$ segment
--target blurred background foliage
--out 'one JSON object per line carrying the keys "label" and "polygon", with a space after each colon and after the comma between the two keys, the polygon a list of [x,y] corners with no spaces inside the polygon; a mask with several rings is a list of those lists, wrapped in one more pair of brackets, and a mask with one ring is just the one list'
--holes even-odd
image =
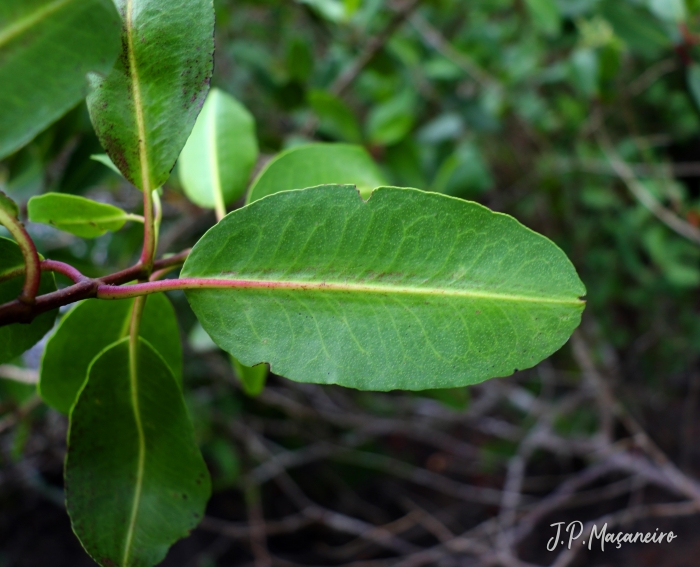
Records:
{"label": "blurred background foliage", "polygon": [[[387,0],[216,0],[217,44],[213,85],[235,96],[254,115],[262,155],[257,170],[278,151],[314,141],[364,144],[391,184],[414,187],[476,201],[511,215],[557,242],[572,259],[588,289],[587,323],[597,338],[596,357],[604,361],[612,352],[625,385],[624,402],[649,420],[681,405],[689,394],[700,351],[700,113],[700,0],[429,0],[392,3]],[[11,196],[24,205],[29,197],[48,191],[82,194],[138,212],[141,195],[116,174],[89,156],[102,153],[83,103],[21,150],[0,164],[0,174]],[[211,364],[228,364],[198,328],[181,295],[173,294],[186,340],[186,382],[191,386],[190,407],[218,491],[240,486],[241,456],[220,433],[219,418],[265,412],[226,384],[211,385]],[[74,264],[88,276],[126,266],[136,258],[142,235],[138,224],[88,242],[40,225],[29,225],[43,255]],[[174,174],[165,188],[162,252],[175,252],[193,243],[214,221],[213,214],[188,203]],[[350,393],[356,405],[377,415],[392,415],[414,397],[436,400],[447,411],[461,411],[471,404],[468,390],[406,394]],[[494,475],[514,450],[513,443],[492,439],[481,444],[480,471]],[[596,432],[596,414],[581,407],[555,423],[561,435],[588,435]],[[33,388],[0,379],[0,404],[7,410],[27,399]],[[20,458],[30,437],[31,421],[23,420],[12,429],[9,458]],[[553,358],[554,366],[574,381],[578,371],[566,348]],[[536,394],[543,387],[537,374],[521,373],[526,387]],[[35,366],[40,347],[26,355],[22,364]],[[682,452],[678,438],[663,447],[673,454]],[[685,236],[658,216],[674,217]],[[340,475],[356,484],[363,481],[355,473]],[[219,362],[202,364],[205,353]],[[50,419],[39,410],[37,419]]]}

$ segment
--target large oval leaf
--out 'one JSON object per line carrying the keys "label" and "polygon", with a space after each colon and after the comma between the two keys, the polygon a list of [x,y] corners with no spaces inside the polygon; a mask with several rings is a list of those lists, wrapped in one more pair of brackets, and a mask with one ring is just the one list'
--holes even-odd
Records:
{"label": "large oval leaf", "polygon": [[170,545],[188,534],[199,522],[210,494],[210,480],[206,466],[195,443],[194,434],[181,391],[166,363],[148,343],[140,339],[136,355],[131,365],[129,342],[128,337],[107,349],[91,365],[88,378],[71,412],[65,473],[66,503],[74,531],[89,554],[103,567],[152,567],[164,558]]}
{"label": "large oval leaf", "polygon": [[83,238],[94,238],[104,234],[109,231],[119,230],[127,220],[134,220],[136,217],[113,205],[98,202],[79,196],[52,192],[43,195],[32,197],[27,204],[29,220],[33,222],[49,224],[59,229]]}
{"label": "large oval leaf", "polygon": [[201,207],[216,209],[221,216],[225,215],[225,205],[234,201],[244,193],[258,154],[258,147],[253,116],[233,97],[218,89],[212,89],[209,94],[190,136],[178,160],[178,174],[188,198]]}
{"label": "large oval leaf", "polygon": [[210,278],[222,288],[193,288],[185,292],[199,320],[217,344],[248,366],[269,361],[272,371],[297,381],[339,384],[366,390],[445,388],[471,384],[532,366],[561,347],[580,321],[585,289],[568,258],[556,245],[506,215],[493,212],[475,203],[413,189],[379,187],[365,203],[352,186],[323,186],[310,189],[277,193],[229,214],[197,243],[183,268],[181,278]]}
{"label": "large oval leaf", "polygon": [[[63,413],[69,412],[87,376],[89,365],[98,354],[110,345],[128,335],[132,308],[134,300],[107,301],[87,300],[75,306],[65,315],[47,343],[42,359],[40,371],[39,392],[45,402]],[[179,383],[182,379],[182,352],[178,324],[174,310],[168,298],[161,293],[149,297],[144,308],[139,334],[147,340],[165,360]]]}
{"label": "large oval leaf", "polygon": [[0,112],[0,158],[5,157],[28,142],[37,134],[67,111],[87,94],[87,74],[91,72],[105,74],[111,69],[119,50],[119,17],[111,0],[0,0]]}
{"label": "large oval leaf", "polygon": [[110,158],[128,180],[142,190],[153,190],[164,183],[189,135],[206,96],[213,67],[213,43],[214,16],[212,0],[114,0],[122,16],[122,51],[111,73],[105,78],[94,78],[92,91],[88,98],[88,106],[93,124],[100,140]]}
{"label": "large oval leaf", "polygon": [[356,186],[363,196],[368,196],[374,188],[387,183],[379,169],[367,152],[360,146],[344,144],[324,144],[320,143],[296,147],[281,153],[267,164],[252,185],[246,202],[251,203],[263,197],[281,191],[311,187],[326,184],[351,184]]}
{"label": "large oval leaf", "polygon": [[[0,327],[0,364],[10,361],[20,355],[39,341],[52,329],[57,314],[56,310],[39,315],[29,324],[17,323]],[[4,278],[2,274],[8,274],[24,266],[24,258],[19,247],[14,241],[0,237],[0,304],[14,300],[20,295],[24,282],[24,274],[9,278]],[[56,290],[55,278],[51,272],[42,272],[39,294],[49,293]]]}

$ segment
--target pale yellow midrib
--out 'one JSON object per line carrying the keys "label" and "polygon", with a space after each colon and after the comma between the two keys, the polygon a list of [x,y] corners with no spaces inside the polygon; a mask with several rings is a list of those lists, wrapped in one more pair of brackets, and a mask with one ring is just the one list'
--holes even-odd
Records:
{"label": "pale yellow midrib", "polygon": [[[122,565],[128,567],[132,548],[132,543],[140,504],[145,464],[145,438],[138,400],[138,371],[137,357],[138,337],[129,341],[129,358],[131,399],[138,436],[138,458],[136,476],[136,483],[132,505],[131,515],[126,535]],[[133,44],[133,24],[132,20],[133,0],[127,0],[126,11],[126,26],[127,42],[133,95],[139,139],[139,153],[141,164],[142,190],[150,192],[150,181],[148,173],[148,159],[146,147],[145,128],[139,80]]]}
{"label": "pale yellow midrib", "polygon": [[83,220],[79,219],[75,220],[62,220],[48,221],[54,223],[58,225],[89,225],[92,223],[101,223],[112,222],[122,220],[131,220],[128,218],[128,214],[121,214],[110,217],[101,217],[96,219],[90,220]]}
{"label": "pale yellow midrib", "polygon": [[126,8],[126,30],[129,62],[132,88],[132,94],[134,102],[138,136],[139,155],[141,168],[142,190],[150,195],[151,187],[146,139],[145,118],[144,120],[142,98],[133,42],[133,24],[132,20],[133,0],[128,0]]}
{"label": "pale yellow midrib", "polygon": [[214,193],[215,209],[218,221],[226,214],[225,204],[221,185],[220,172],[218,158],[217,134],[216,119],[216,94],[211,99],[210,126],[211,135],[210,138],[210,166],[212,173],[212,178]]}
{"label": "pale yellow midrib", "polygon": [[129,340],[129,373],[131,400],[138,437],[138,458],[136,474],[136,484],[132,504],[132,508],[126,535],[122,564],[123,567],[128,567],[132,548],[133,537],[141,498],[145,465],[145,436],[142,423],[138,398],[138,366],[137,355],[138,339],[135,341]]}
{"label": "pale yellow midrib", "polygon": [[13,24],[7,27],[4,31],[0,32],[0,48],[42,20],[50,16],[57,11],[74,0],[56,0],[56,1],[41,8],[30,15],[18,20]]}
{"label": "pale yellow midrib", "polygon": [[[498,293],[481,292],[470,290],[421,287],[407,287],[384,285],[369,285],[335,282],[317,282],[286,280],[255,280],[232,278],[223,278],[219,276],[200,276],[182,275],[183,279],[195,278],[193,279],[203,278],[223,281],[249,282],[254,285],[247,287],[241,284],[240,288],[247,289],[265,289],[313,291],[346,291],[372,293],[441,296],[521,302],[560,304],[569,305],[583,305],[586,301],[579,299],[566,299]],[[260,283],[270,283],[270,287],[259,286]]]}

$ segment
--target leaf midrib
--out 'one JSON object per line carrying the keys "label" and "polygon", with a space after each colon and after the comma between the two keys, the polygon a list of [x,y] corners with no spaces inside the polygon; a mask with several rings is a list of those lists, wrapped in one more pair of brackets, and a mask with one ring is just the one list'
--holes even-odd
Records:
{"label": "leaf midrib", "polygon": [[60,225],[89,225],[97,223],[115,222],[121,220],[128,220],[126,215],[117,215],[119,216],[96,218],[97,219],[83,220],[79,219],[75,220],[51,220],[48,222],[54,223]]}
{"label": "leaf midrib", "polygon": [[126,20],[125,24],[126,28],[128,54],[132,88],[138,137],[138,142],[141,171],[142,190],[150,195],[151,189],[147,148],[145,122],[139,76],[136,64],[136,58],[134,49],[133,32],[133,0],[127,0],[126,13]]}
{"label": "leaf midrib", "polygon": [[122,565],[128,567],[133,545],[133,541],[141,498],[145,465],[145,438],[138,396],[138,353],[139,341],[138,337],[134,339],[123,339],[129,341],[129,375],[131,403],[138,436],[138,456],[136,476],[136,483],[129,522],[126,534]]}
{"label": "leaf midrib", "polygon": [[75,0],[55,0],[54,2],[46,5],[32,13],[18,20],[4,30],[0,32],[0,48],[43,20],[47,18],[60,9]]}
{"label": "leaf midrib", "polygon": [[192,278],[186,277],[179,280],[184,283],[191,279],[195,286],[184,289],[207,288],[211,289],[222,288],[249,289],[281,289],[299,291],[342,291],[362,293],[396,294],[455,297],[504,301],[574,305],[584,305],[585,301],[581,299],[569,299],[487,292],[462,289],[457,289],[357,284],[325,281],[321,282],[255,280],[238,280],[222,278]]}

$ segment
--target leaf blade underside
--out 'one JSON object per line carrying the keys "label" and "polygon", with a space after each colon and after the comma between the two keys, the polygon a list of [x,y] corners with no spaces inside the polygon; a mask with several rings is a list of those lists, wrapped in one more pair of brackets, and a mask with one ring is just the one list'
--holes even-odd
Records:
{"label": "leaf blade underside", "polygon": [[506,215],[494,213],[478,204],[411,189],[379,187],[365,203],[350,186],[325,186],[278,193],[228,215],[193,248],[180,277],[235,281],[238,289],[190,289],[185,292],[199,320],[217,344],[247,366],[269,361],[272,371],[297,381],[336,384],[374,390],[444,388],[471,384],[532,366],[561,347],[579,323],[585,290],[569,260],[557,246]]}
{"label": "leaf blade underside", "polygon": [[283,190],[301,189],[326,184],[354,184],[363,196],[367,197],[373,189],[387,183],[381,172],[365,149],[361,146],[348,144],[314,143],[290,149],[273,158],[259,174],[251,186],[246,202],[251,203],[261,198]]}
{"label": "leaf blade underside", "polygon": [[23,0],[22,2],[0,1],[0,122],[2,126],[0,133],[0,158],[7,156],[30,141],[40,132],[76,104],[88,91],[87,73],[108,73],[119,52],[119,18],[111,0]]}
{"label": "leaf blade underside", "polygon": [[128,180],[141,190],[150,191],[160,187],[166,180],[193,126],[206,96],[213,67],[213,40],[214,16],[212,0],[114,0],[122,17],[122,51],[109,76],[93,78],[91,92],[87,99],[89,112],[97,135],[111,160]]}
{"label": "leaf blade underside", "polygon": [[134,365],[130,364],[129,338],[125,338],[103,351],[91,366],[89,376],[71,413],[65,475],[67,508],[75,532],[90,555],[103,567],[150,567],[162,561],[172,543],[188,534],[199,522],[210,494],[210,477],[194,439],[194,433],[181,392],[166,363],[148,343],[140,339]]}
{"label": "leaf blade underside", "polygon": [[126,221],[132,217],[124,211],[113,205],[96,202],[81,196],[58,193],[48,193],[33,197],[29,201],[27,206],[29,221],[52,225],[59,229],[83,238],[94,238],[102,235],[109,231],[116,231],[122,228]]}
{"label": "leaf blade underside", "polygon": [[[130,317],[134,300],[107,301],[87,300],[73,307],[63,318],[47,342],[40,368],[39,393],[45,402],[64,414],[69,412],[87,376],[88,369],[92,361],[101,351],[128,334]],[[182,382],[182,352],[177,319],[171,303],[164,294],[155,294],[147,299],[140,326],[140,336],[146,339],[164,359],[178,382]]]}
{"label": "leaf blade underside", "polygon": [[186,194],[190,200],[201,207],[215,209],[225,214],[225,206],[239,198],[244,192],[258,155],[258,149],[254,119],[248,110],[230,95],[214,87],[210,92],[189,138],[178,159],[178,173]]}

